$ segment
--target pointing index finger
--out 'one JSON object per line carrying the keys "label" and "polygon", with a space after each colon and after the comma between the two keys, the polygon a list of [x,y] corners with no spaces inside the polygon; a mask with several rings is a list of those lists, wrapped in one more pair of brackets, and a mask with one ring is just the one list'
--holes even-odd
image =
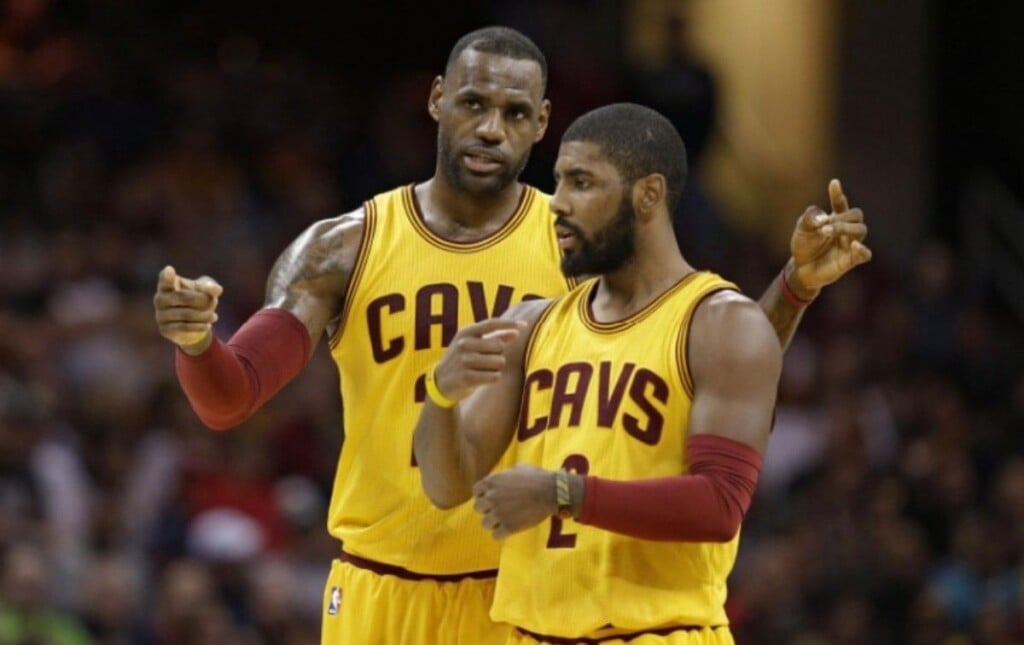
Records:
{"label": "pointing index finger", "polygon": [[475,331],[478,336],[482,338],[501,337],[509,333],[514,337],[524,328],[525,324],[523,321],[507,318],[492,318],[476,324]]}
{"label": "pointing index finger", "polygon": [[835,214],[847,211],[849,207],[848,201],[844,193],[839,179],[832,179],[829,184],[828,188],[832,210]]}
{"label": "pointing index finger", "polygon": [[519,336],[519,329],[514,328],[512,329],[504,329],[492,331],[487,333],[482,336],[483,340],[496,339],[504,342],[508,342],[513,340]]}

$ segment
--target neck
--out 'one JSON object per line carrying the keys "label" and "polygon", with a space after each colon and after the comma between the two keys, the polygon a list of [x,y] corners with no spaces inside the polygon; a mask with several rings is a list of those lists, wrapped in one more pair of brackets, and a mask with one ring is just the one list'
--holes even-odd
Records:
{"label": "neck", "polygon": [[416,187],[417,198],[427,224],[440,233],[450,233],[454,230],[479,230],[486,231],[502,225],[512,216],[518,205],[524,186],[518,182],[513,182],[497,193],[489,194],[473,194],[452,185],[442,172],[435,172],[434,176],[426,182]]}
{"label": "neck", "polygon": [[593,305],[593,313],[599,320],[608,321],[618,320],[637,312],[695,270],[682,255],[670,226],[654,226],[652,230],[645,233],[642,240],[638,231],[637,247],[638,251],[626,266],[601,276]]}

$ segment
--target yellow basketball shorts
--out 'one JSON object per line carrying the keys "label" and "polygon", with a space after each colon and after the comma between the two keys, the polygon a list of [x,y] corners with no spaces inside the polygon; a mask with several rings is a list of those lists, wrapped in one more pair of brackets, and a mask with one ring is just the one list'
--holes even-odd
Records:
{"label": "yellow basketball shorts", "polygon": [[488,615],[493,597],[495,579],[466,578],[456,581],[443,581],[431,578],[409,579],[389,574],[382,574],[367,567],[335,559],[324,589],[321,645],[505,645],[511,627],[491,621]]}
{"label": "yellow basketball shorts", "polygon": [[506,645],[532,645],[541,644],[546,645],[579,644],[612,645],[734,645],[734,641],[728,626],[723,627],[698,629],[690,628],[681,628],[674,631],[660,630],[656,633],[631,633],[624,637],[574,638],[547,637],[536,634],[527,634],[517,629],[511,628]]}

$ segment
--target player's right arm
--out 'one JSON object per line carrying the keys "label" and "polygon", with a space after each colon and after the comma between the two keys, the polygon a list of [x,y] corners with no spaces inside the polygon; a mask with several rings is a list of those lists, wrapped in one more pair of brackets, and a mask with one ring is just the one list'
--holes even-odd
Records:
{"label": "player's right arm", "polygon": [[790,240],[791,256],[778,278],[771,283],[759,300],[759,304],[774,328],[783,350],[788,347],[802,318],[806,306],[815,299],[822,288],[839,280],[848,272],[871,259],[872,253],[864,243],[868,231],[860,208],[850,208],[848,200],[838,179],[831,179],[828,188],[832,212],[826,213],[816,206],[809,206],[798,219]]}
{"label": "player's right arm", "polygon": [[456,334],[443,357],[434,368],[434,383],[439,394],[454,405],[442,405],[430,394],[424,404],[414,433],[414,451],[426,496],[437,506],[444,509],[456,506],[472,498],[473,485],[490,472],[507,448],[514,433],[522,394],[526,348],[533,329],[549,301],[528,301],[510,310],[500,318],[486,320],[463,328]]}
{"label": "player's right arm", "polygon": [[280,255],[269,276],[264,307],[247,320],[226,344],[213,334],[217,302],[223,290],[213,279],[205,276],[195,280],[179,277],[173,267],[164,267],[159,276],[154,305],[159,332],[178,347],[176,365],[179,381],[197,415],[211,428],[224,429],[240,424],[301,371],[320,337],[338,320],[364,232],[363,209],[312,224]]}

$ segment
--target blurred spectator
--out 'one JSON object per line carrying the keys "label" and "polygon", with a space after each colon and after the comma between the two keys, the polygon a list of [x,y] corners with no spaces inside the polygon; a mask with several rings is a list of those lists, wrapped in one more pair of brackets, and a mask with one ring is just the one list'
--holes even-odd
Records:
{"label": "blurred spectator", "polygon": [[3,600],[0,609],[0,642],[16,644],[40,642],[56,645],[85,645],[93,642],[89,635],[73,617],[55,608],[50,592],[52,574],[45,559],[45,553],[36,547],[25,543],[18,543],[8,547],[3,559],[3,568],[0,574],[0,591]]}
{"label": "blurred spectator", "polygon": [[656,67],[638,70],[633,74],[629,90],[632,100],[651,107],[667,117],[679,131],[686,145],[689,180],[674,217],[676,235],[688,260],[702,266],[709,265],[724,268],[724,248],[726,240],[720,218],[712,201],[705,195],[701,182],[701,165],[706,147],[714,130],[717,108],[715,80],[710,71],[694,54],[691,38],[688,32],[690,3],[679,3],[680,8],[670,14],[664,24],[668,53]]}
{"label": "blurred spectator", "polygon": [[124,558],[109,556],[95,560],[85,572],[81,614],[82,620],[97,645],[127,645],[140,642],[144,638],[143,623],[143,590],[138,570],[131,562]]}

